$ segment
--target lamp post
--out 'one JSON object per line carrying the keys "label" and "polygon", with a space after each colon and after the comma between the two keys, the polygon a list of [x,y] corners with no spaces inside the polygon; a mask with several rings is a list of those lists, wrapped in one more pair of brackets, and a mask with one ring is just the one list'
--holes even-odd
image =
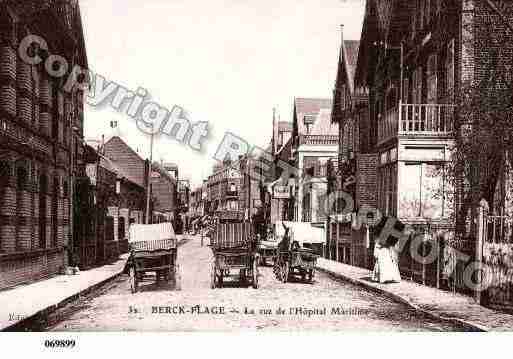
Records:
{"label": "lamp post", "polygon": [[151,186],[151,174],[152,170],[153,154],[154,132],[154,127],[152,122],[151,127],[150,149],[150,160],[148,172],[147,177],[147,186],[146,207],[146,224],[150,224],[150,208]]}

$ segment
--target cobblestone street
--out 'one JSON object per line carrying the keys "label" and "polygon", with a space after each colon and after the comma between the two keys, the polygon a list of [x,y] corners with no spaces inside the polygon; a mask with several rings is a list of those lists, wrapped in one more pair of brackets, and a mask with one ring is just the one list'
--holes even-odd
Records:
{"label": "cobblestone street", "polygon": [[[462,330],[454,325],[434,321],[404,306],[379,295],[356,286],[333,279],[329,275],[318,272],[313,284],[293,282],[284,284],[276,280],[270,267],[260,267],[260,288],[256,290],[251,288],[239,288],[235,283],[220,289],[210,289],[210,270],[211,252],[208,246],[201,247],[200,239],[196,237],[178,248],[182,275],[182,289],[177,291],[167,284],[156,285],[152,279],[142,283],[140,292],[131,295],[127,276],[123,275],[100,289],[74,303],[69,304],[51,315],[45,330],[67,331],[138,331],[253,330],[320,330],[443,331]],[[186,311],[199,304],[202,314],[180,313],[179,306]],[[285,310],[283,314],[276,313],[280,307]],[[224,310],[224,314],[213,314],[217,310]],[[158,314],[155,307],[161,307]]]}

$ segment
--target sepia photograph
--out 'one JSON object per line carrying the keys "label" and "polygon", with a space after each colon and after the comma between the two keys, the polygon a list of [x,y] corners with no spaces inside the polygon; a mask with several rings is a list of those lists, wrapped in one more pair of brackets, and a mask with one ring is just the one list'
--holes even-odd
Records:
{"label": "sepia photograph", "polygon": [[86,333],[207,333],[233,339],[238,333],[330,333],[343,342],[344,335],[375,333],[513,332],[513,0],[147,0],[0,0],[0,332],[0,343],[16,333],[39,334],[40,349],[64,351],[74,349]]}

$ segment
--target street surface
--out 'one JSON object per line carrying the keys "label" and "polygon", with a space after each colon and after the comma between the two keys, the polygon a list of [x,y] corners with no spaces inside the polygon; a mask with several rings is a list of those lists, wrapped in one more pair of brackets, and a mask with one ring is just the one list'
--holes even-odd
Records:
{"label": "street surface", "polygon": [[[173,290],[173,284],[161,283],[157,286],[153,279],[142,282],[138,293],[131,294],[127,276],[123,275],[95,292],[62,308],[50,316],[44,330],[65,331],[208,331],[277,330],[410,331],[453,331],[462,329],[453,325],[436,321],[387,298],[348,283],[336,280],[326,274],[317,272],[313,284],[294,282],[284,284],[276,280],[271,267],[260,267],[260,288],[256,290],[249,287],[240,288],[234,283],[222,289],[210,289],[210,266],[212,255],[209,246],[202,247],[198,236],[179,247],[179,260],[182,275],[181,290]],[[280,308],[285,312],[277,313]],[[202,314],[197,313],[198,308]]]}

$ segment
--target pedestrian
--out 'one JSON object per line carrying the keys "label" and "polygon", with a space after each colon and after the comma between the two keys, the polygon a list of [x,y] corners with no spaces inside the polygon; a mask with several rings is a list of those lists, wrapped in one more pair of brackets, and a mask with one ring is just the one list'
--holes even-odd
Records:
{"label": "pedestrian", "polygon": [[375,264],[372,277],[373,281],[381,283],[387,283],[392,282],[399,283],[401,280],[398,263],[397,254],[394,246],[383,244],[376,241],[374,249]]}

